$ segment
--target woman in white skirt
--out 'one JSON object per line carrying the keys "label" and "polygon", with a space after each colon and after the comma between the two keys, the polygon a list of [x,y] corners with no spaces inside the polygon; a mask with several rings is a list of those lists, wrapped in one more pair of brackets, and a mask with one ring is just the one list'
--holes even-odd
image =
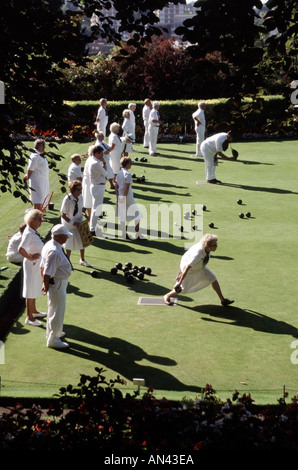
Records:
{"label": "woman in white skirt", "polygon": [[69,259],[72,251],[80,251],[80,264],[88,267],[92,266],[85,260],[85,252],[79,230],[79,226],[83,220],[83,213],[82,183],[76,179],[69,184],[70,194],[64,197],[61,208],[61,223],[65,226],[66,230],[72,234],[72,236],[68,238],[64,246]]}
{"label": "woman in white skirt", "polygon": [[234,301],[228,299],[223,296],[221,289],[216,277],[206,265],[208,263],[211,252],[215,252],[217,248],[217,235],[205,234],[200,241],[192,246],[182,257],[180,265],[180,271],[176,279],[176,283],[173,289],[163,297],[164,301],[167,305],[172,305],[171,298],[181,292],[184,293],[191,293],[205,288],[210,284],[217,294],[221,302],[222,306],[227,306],[233,303]]}
{"label": "woman in white skirt", "polygon": [[40,312],[36,309],[36,299],[42,295],[42,280],[40,270],[40,266],[41,252],[44,244],[37,229],[39,228],[43,220],[43,213],[37,209],[32,209],[25,213],[24,221],[26,225],[19,247],[19,252],[23,257],[23,296],[26,302],[27,315],[25,321],[26,324],[32,326],[40,326],[41,322],[36,319],[36,317],[46,317],[46,313]]}
{"label": "woman in white skirt", "polygon": [[119,171],[121,167],[121,163],[120,163],[122,151],[123,149],[123,143],[120,137],[119,138],[119,134],[121,127],[118,123],[115,122],[111,124],[110,129],[109,141],[110,153],[110,161],[114,176],[114,180],[115,179],[117,174]]}
{"label": "woman in white skirt", "polygon": [[124,118],[122,126],[123,132],[123,136],[125,140],[123,148],[123,152],[124,156],[128,156],[133,150],[132,143],[135,139],[135,133],[134,126],[131,120],[131,116],[130,111],[129,109],[125,109],[122,114],[123,118]]}
{"label": "woman in white skirt", "polygon": [[121,163],[122,167],[118,173],[116,179],[117,214],[120,222],[120,226],[123,238],[129,239],[130,238],[126,232],[126,221],[135,220],[135,226],[136,238],[144,239],[145,238],[141,235],[139,227],[140,219],[142,218],[142,214],[139,209],[134,198],[132,187],[132,176],[129,170],[132,165],[131,157],[126,156],[121,159]]}

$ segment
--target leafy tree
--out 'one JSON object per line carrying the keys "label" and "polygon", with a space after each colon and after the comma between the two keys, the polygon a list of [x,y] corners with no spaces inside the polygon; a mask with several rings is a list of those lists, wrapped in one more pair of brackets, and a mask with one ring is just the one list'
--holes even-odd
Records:
{"label": "leafy tree", "polygon": [[[2,0],[0,12],[0,61],[1,65],[0,78],[5,84],[6,106],[2,105],[0,112],[0,168],[1,174],[0,191],[14,191],[15,197],[27,198],[23,191],[23,169],[27,162],[28,152],[21,144],[13,141],[10,136],[11,130],[16,130],[16,124],[23,115],[40,125],[47,126],[58,131],[63,128],[64,119],[63,101],[65,94],[65,83],[63,79],[63,71],[71,61],[82,65],[89,61],[85,54],[87,44],[98,37],[105,37],[110,42],[119,43],[122,31],[135,32],[133,38],[134,44],[142,46],[143,41],[150,41],[153,34],[160,34],[154,23],[158,20],[153,10],[165,7],[167,0],[69,0],[65,2],[61,0]],[[115,30],[113,20],[102,10],[113,6],[117,9],[115,18],[120,21],[119,31]],[[186,0],[174,0],[173,3],[184,3]],[[92,18],[91,28],[88,21]],[[50,157],[55,156],[51,152]]]}

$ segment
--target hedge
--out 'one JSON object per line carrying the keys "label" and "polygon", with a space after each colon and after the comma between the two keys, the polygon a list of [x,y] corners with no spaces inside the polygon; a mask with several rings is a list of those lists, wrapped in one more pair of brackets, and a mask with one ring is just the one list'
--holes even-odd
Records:
{"label": "hedge", "polygon": [[[227,98],[209,100],[205,100],[207,106],[206,110],[207,130],[208,134],[224,131],[234,123],[239,124],[238,127],[241,131],[241,135],[258,134],[262,134],[266,133],[268,124],[272,122],[282,123],[285,128],[284,132],[292,132],[291,123],[286,123],[288,116],[287,112],[288,104],[285,98],[281,96],[268,96],[253,103],[249,98],[243,101],[241,108],[238,113],[233,109],[231,100]],[[192,113],[197,109],[198,100],[160,101],[160,110],[161,118],[164,122],[160,129],[160,134],[191,135],[195,134],[192,117]],[[85,126],[91,129],[95,128],[94,124],[99,103],[98,101],[80,101],[74,102],[68,101],[64,103],[70,117],[69,123],[70,129],[76,126]],[[122,113],[129,103],[124,101],[114,101],[108,102],[109,110],[109,123],[116,122],[122,123]],[[137,126],[136,132],[138,141],[142,140],[143,130],[142,111],[143,101],[134,101],[137,106],[135,113]],[[276,130],[269,132],[272,135]],[[280,129],[281,125],[276,126]]]}

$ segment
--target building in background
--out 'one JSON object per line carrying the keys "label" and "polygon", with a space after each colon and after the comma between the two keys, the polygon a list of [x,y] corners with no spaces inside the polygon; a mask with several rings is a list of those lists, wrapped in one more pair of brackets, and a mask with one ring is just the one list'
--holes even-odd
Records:
{"label": "building in background", "polygon": [[[195,14],[195,10],[193,6],[194,2],[192,2],[185,5],[174,5],[173,3],[169,3],[168,6],[161,10],[157,10],[156,14],[159,18],[160,22],[158,24],[159,27],[167,28],[168,32],[164,34],[167,38],[176,36],[174,32],[177,27],[182,24],[184,20],[194,15]],[[114,46],[113,44],[108,44],[105,39],[98,39],[89,45],[88,49],[89,55],[95,55],[101,52],[104,54],[109,53]],[[114,17],[116,11],[114,7],[108,10],[103,8],[103,13],[105,16]],[[113,19],[114,26],[117,31],[118,28],[118,21]],[[129,37],[128,33],[123,33],[123,40],[127,40]]]}

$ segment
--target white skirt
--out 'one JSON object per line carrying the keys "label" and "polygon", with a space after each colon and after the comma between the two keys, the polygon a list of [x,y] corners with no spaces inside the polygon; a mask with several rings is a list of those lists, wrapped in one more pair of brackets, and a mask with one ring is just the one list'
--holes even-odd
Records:
{"label": "white skirt", "polygon": [[217,279],[215,275],[211,272],[209,268],[205,266],[204,268],[197,271],[192,272],[192,268],[188,271],[181,285],[183,293],[189,293],[201,290],[213,283]]}
{"label": "white skirt", "polygon": [[36,299],[42,295],[42,280],[40,270],[40,264],[41,258],[34,261],[30,261],[26,258],[23,258],[23,297],[26,299]]}

